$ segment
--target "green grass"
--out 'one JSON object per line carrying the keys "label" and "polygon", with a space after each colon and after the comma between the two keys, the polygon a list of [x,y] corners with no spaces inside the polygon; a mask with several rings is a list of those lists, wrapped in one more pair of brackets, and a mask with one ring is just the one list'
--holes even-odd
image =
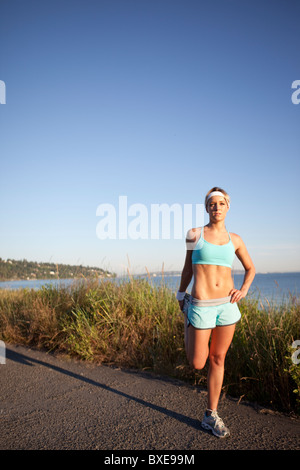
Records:
{"label": "green grass", "polygon": [[[207,365],[203,371],[194,372],[185,358],[183,332],[183,318],[174,295],[163,283],[155,288],[149,280],[130,279],[120,283],[113,280],[83,280],[75,282],[69,287],[48,285],[39,289],[5,290],[0,291],[0,338],[7,343],[20,344],[65,354],[84,360],[130,368],[149,369],[157,373],[165,374],[206,386]],[[223,391],[230,395],[288,412],[299,413],[300,365],[293,364],[291,346],[294,340],[300,339],[299,317],[300,307],[299,299],[291,296],[289,301],[280,306],[270,305],[264,308],[259,301],[250,297],[242,300],[239,304],[243,319],[237,324],[235,335],[227,356]]]}

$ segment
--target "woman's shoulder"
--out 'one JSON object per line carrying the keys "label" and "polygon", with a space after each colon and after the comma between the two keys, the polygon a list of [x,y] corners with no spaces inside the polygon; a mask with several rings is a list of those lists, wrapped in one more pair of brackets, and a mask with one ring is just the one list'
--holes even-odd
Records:
{"label": "woman's shoulder", "polygon": [[228,232],[230,233],[230,238],[231,236],[232,241],[237,248],[242,242],[243,244],[243,241],[241,237],[237,234],[232,232]]}

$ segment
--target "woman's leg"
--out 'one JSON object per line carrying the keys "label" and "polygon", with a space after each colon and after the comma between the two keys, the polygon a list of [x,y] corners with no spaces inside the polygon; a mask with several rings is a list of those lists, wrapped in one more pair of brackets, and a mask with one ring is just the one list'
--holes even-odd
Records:
{"label": "woman's leg", "polygon": [[235,329],[235,324],[232,325],[215,327],[212,331],[211,342],[209,352],[209,361],[208,384],[208,409],[213,410],[217,409],[219,399],[222,387],[224,374],[224,367],[226,354],[230,345],[231,344]]}
{"label": "woman's leg", "polygon": [[186,326],[185,322],[185,338],[186,352],[188,360],[192,367],[199,370],[204,367],[209,354],[209,340],[211,332],[211,329],[195,329],[192,325]]}

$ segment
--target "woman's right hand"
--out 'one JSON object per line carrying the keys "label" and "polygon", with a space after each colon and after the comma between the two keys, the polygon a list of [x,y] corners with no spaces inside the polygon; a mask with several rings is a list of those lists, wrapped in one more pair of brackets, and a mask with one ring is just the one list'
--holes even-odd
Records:
{"label": "woman's right hand", "polygon": [[181,311],[183,311],[184,301],[183,299],[182,301],[178,301],[179,305]]}

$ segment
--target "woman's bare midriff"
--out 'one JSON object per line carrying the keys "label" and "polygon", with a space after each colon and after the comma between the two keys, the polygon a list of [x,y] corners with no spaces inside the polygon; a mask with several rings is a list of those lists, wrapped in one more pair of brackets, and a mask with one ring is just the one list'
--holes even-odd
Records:
{"label": "woman's bare midriff", "polygon": [[193,266],[194,284],[191,293],[193,297],[201,300],[222,298],[229,296],[230,291],[234,288],[234,285],[230,268],[222,266],[208,265],[194,264]]}

